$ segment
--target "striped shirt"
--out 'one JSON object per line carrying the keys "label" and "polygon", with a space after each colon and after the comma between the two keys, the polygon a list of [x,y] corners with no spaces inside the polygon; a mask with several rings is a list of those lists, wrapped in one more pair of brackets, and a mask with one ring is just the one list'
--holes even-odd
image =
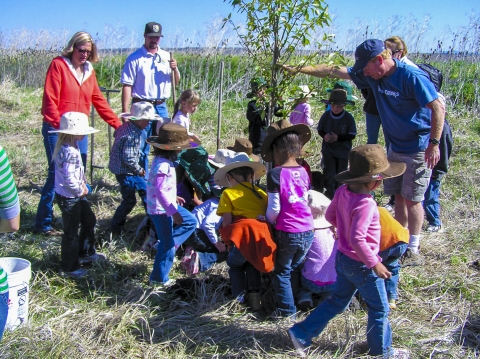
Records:
{"label": "striped shirt", "polygon": [[17,190],[11,169],[7,156],[3,148],[0,145],[0,218],[9,220],[16,217],[20,212],[20,207]]}
{"label": "striped shirt", "polygon": [[4,294],[8,292],[8,285],[7,278],[7,274],[1,266],[0,267],[0,294]]}

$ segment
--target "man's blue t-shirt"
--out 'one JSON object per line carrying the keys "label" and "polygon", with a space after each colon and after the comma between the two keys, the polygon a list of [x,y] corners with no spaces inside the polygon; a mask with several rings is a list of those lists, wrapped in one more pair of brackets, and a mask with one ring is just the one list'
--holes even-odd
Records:
{"label": "man's blue t-shirt", "polygon": [[368,76],[364,76],[363,71],[352,73],[352,67],[348,68],[348,72],[352,80],[359,89],[370,87],[373,91],[385,134],[390,142],[393,151],[401,153],[415,153],[425,150],[428,145],[431,123],[431,110],[425,107],[429,103],[439,97],[433,85],[422,70],[405,64],[395,59],[396,69],[392,75],[376,80]]}

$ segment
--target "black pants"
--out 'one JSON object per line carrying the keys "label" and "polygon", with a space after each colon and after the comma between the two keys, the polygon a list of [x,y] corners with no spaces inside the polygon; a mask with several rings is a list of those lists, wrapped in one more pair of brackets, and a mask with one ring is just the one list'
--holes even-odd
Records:
{"label": "black pants", "polygon": [[342,184],[335,180],[335,176],[339,173],[348,170],[348,158],[339,158],[327,153],[323,155],[323,170],[324,178],[325,196],[329,198],[329,199],[333,199],[336,189]]}
{"label": "black pants", "polygon": [[78,262],[78,257],[86,257],[95,253],[94,245],[95,241],[94,229],[96,224],[96,217],[92,210],[88,201],[84,198],[66,198],[56,193],[56,200],[61,210],[64,229],[64,233],[62,237],[61,248],[61,261],[60,266],[63,271],[70,272],[77,270],[80,266]]}
{"label": "black pants", "polygon": [[214,253],[218,253],[217,248],[212,244],[203,230],[199,229],[195,229],[195,230],[192,234],[183,244],[185,248],[189,246],[193,247],[194,250],[199,252]]}

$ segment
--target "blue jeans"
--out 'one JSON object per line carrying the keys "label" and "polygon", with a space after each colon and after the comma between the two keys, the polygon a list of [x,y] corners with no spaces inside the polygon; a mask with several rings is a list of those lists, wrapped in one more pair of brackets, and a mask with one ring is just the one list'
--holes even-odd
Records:
{"label": "blue jeans", "polygon": [[435,226],[441,226],[440,213],[440,201],[439,203],[440,189],[441,181],[437,179],[431,178],[428,186],[424,196],[423,206],[425,211],[426,218],[429,224]]}
{"label": "blue jeans", "polygon": [[[150,145],[145,142],[147,138],[153,134],[152,130],[156,127],[157,121],[150,121],[149,125],[141,131],[141,142],[142,146],[140,149],[140,155],[139,164],[146,172],[146,179],[148,174],[148,157],[150,149]],[[154,106],[156,111],[159,116],[164,117],[168,117],[168,110],[166,106],[166,102],[162,103],[164,104]]]}
{"label": "blue jeans", "polygon": [[169,280],[169,273],[172,267],[176,248],[183,244],[195,229],[197,224],[197,220],[189,211],[179,205],[177,209],[183,220],[183,224],[174,226],[173,219],[171,216],[163,215],[149,215],[155,227],[159,244],[155,258],[152,271],[150,275],[150,280],[155,282],[164,283]]}
{"label": "blue jeans", "polygon": [[358,289],[368,308],[367,341],[370,355],[382,355],[387,356],[391,354],[392,333],[388,318],[389,308],[384,281],[376,275],[372,269],[368,269],[362,262],[355,261],[342,253],[337,251],[336,262],[337,280],[334,293],[315,308],[305,320],[294,325],[291,329],[296,338],[305,346],[309,346],[313,338],[319,335],[327,325],[329,321],[342,312],[347,308],[354,294]]}
{"label": "blue jeans", "polygon": [[296,308],[293,294],[297,292],[300,285],[301,265],[312,243],[314,236],[314,231],[309,231],[297,233],[290,233],[277,230],[275,232],[274,239],[277,245],[277,252],[275,262],[274,273],[275,277],[273,282],[276,296],[277,313],[282,316],[291,316],[296,314]]}
{"label": "blue jeans", "polygon": [[80,266],[78,262],[79,257],[85,257],[95,254],[95,241],[94,228],[96,224],[96,217],[91,208],[89,203],[85,197],[81,198],[67,198],[56,194],[56,200],[62,212],[62,216],[64,227],[64,232],[61,243],[61,261],[60,266],[63,271],[70,272],[77,270]]}
{"label": "blue jeans", "polygon": [[120,185],[120,190],[122,197],[122,201],[116,210],[111,222],[111,229],[112,233],[119,233],[123,230],[126,220],[127,215],[132,211],[136,204],[136,191],[141,199],[143,207],[146,211],[146,182],[144,178],[137,175],[130,175],[120,174],[115,176]]}
{"label": "blue jeans", "polygon": [[399,242],[394,245],[378,253],[378,254],[382,259],[382,263],[392,275],[391,278],[385,280],[385,286],[387,294],[387,298],[396,300],[398,299],[398,295],[397,291],[399,279],[400,265],[399,261],[400,257],[404,254],[408,247],[408,244],[404,242]]}
{"label": "blue jeans", "polygon": [[[34,232],[45,232],[52,229],[53,213],[53,204],[55,196],[55,165],[53,159],[53,153],[58,137],[58,133],[49,133],[47,132],[56,129],[45,122],[42,123],[42,131],[43,141],[47,157],[48,164],[47,179],[42,189],[41,194],[40,201],[38,205],[37,210],[34,228]],[[86,163],[87,152],[88,146],[88,136],[85,136],[83,140],[78,143],[85,169]]]}
{"label": "blue jeans", "polygon": [[8,290],[5,294],[0,294],[0,341],[2,339],[8,315],[8,309],[9,293]]}
{"label": "blue jeans", "polygon": [[365,113],[366,117],[366,124],[367,140],[367,144],[378,144],[379,129],[380,131],[381,121],[380,117],[381,116],[368,113]]}
{"label": "blue jeans", "polygon": [[251,263],[246,260],[242,254],[236,247],[232,247],[227,259],[227,264],[229,267],[228,273],[230,278],[232,294],[235,299],[244,292],[249,291],[261,291],[261,274]]}
{"label": "blue jeans", "polygon": [[202,252],[197,252],[197,254],[199,258],[199,272],[203,272],[209,269],[216,263],[220,263],[226,261],[229,253],[225,251],[225,252],[210,253]]}

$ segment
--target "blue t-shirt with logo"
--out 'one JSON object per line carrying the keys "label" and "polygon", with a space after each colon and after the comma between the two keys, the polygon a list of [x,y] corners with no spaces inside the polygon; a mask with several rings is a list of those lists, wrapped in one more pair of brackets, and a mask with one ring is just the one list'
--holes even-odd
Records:
{"label": "blue t-shirt with logo", "polygon": [[352,67],[348,68],[348,72],[352,80],[358,88],[371,88],[374,93],[377,106],[381,119],[384,132],[390,142],[393,151],[401,153],[415,153],[425,150],[428,145],[431,123],[431,110],[425,107],[429,103],[437,99],[438,95],[433,85],[422,70],[405,64],[395,59],[396,69],[392,75],[376,80],[368,76],[364,76],[363,71],[353,74]]}

